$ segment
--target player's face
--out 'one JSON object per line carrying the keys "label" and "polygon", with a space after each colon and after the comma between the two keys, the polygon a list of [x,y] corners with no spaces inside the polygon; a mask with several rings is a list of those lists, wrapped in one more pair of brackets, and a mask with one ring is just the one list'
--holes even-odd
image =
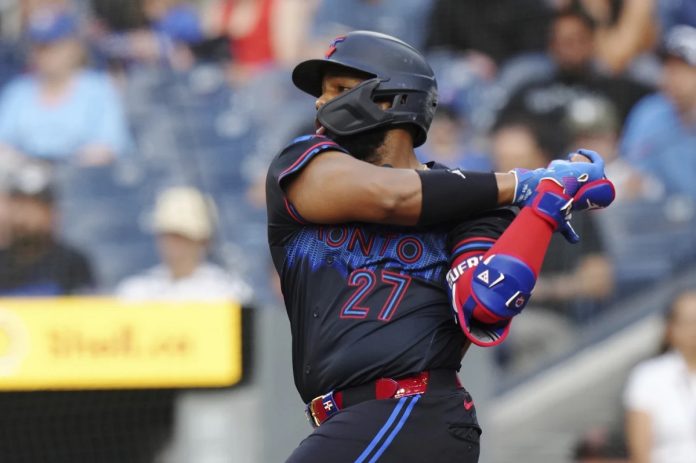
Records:
{"label": "player's face", "polygon": [[355,75],[344,73],[346,74],[332,73],[330,72],[325,75],[322,82],[322,94],[316,101],[315,105],[317,110],[321,108],[325,104],[345,92],[355,87],[364,81],[365,77],[359,77]]}
{"label": "player's face", "polygon": [[[357,86],[371,77],[362,73],[343,70],[335,70],[333,71],[328,71],[324,76],[322,80],[322,93],[316,101],[315,104],[316,109],[318,110],[330,101]],[[388,109],[392,104],[388,101],[378,101],[377,104],[384,110]],[[320,125],[318,121],[315,121],[315,127],[320,135],[325,133],[325,129]]]}

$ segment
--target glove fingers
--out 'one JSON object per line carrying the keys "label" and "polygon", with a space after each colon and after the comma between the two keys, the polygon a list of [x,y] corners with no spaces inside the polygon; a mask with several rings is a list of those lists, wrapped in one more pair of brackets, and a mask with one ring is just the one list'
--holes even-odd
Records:
{"label": "glove fingers", "polygon": [[581,187],[574,196],[573,210],[586,210],[591,209],[606,208],[614,201],[616,194],[613,183],[607,179],[602,179],[587,184]]}
{"label": "glove fingers", "polygon": [[[590,159],[592,163],[601,166],[601,169],[604,170],[604,161],[602,157],[596,152],[592,150],[584,149],[577,149],[577,153],[582,155]],[[568,156],[572,156],[572,154]]]}
{"label": "glove fingers", "polygon": [[577,233],[573,228],[569,220],[567,220],[562,223],[560,227],[560,232],[569,243],[574,244],[578,243],[580,241],[580,237]]}

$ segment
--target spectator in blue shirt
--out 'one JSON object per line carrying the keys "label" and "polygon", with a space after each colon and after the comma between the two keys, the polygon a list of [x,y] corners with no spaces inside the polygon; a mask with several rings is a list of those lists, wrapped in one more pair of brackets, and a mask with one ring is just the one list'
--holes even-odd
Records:
{"label": "spectator in blue shirt", "polygon": [[29,74],[16,78],[7,85],[0,97],[0,154],[25,156],[51,161],[70,160],[82,165],[96,165],[105,164],[127,151],[130,141],[124,112],[116,90],[107,76],[84,68],[85,54],[84,47],[79,35],[78,19],[69,12],[54,10],[39,10],[30,17],[27,33],[31,46],[32,70]]}
{"label": "spectator in blue shirt", "polygon": [[696,171],[696,28],[684,25],[674,27],[668,34],[663,48],[664,64],[661,91],[647,97],[640,101],[629,115],[621,145],[621,152],[637,167],[653,174],[663,182],[667,194],[677,194],[686,195],[696,199],[696,183],[693,176]]}

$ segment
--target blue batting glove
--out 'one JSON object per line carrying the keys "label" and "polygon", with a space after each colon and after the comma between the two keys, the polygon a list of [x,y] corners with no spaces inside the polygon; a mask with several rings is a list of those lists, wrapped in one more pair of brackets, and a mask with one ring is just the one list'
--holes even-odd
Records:
{"label": "blue batting glove", "polygon": [[574,196],[573,210],[585,210],[605,208],[609,206],[615,199],[615,189],[613,184],[609,179],[603,179],[587,183],[576,192]]}
{"label": "blue batting glove", "polygon": [[564,222],[560,224],[559,228],[559,232],[569,243],[574,244],[578,243],[580,241],[580,237],[574,229],[570,221],[571,216],[568,216]]}
{"label": "blue batting glove", "polygon": [[[585,156],[592,162],[574,162],[563,160],[555,160],[551,162],[547,168],[549,175],[563,185],[566,193],[572,196],[585,184],[606,178],[604,170],[605,164],[603,159],[597,152],[584,149],[580,149],[576,152]],[[572,153],[567,156],[570,160],[576,153]]]}
{"label": "blue batting glove", "polygon": [[577,153],[582,155],[590,159],[591,163],[599,166],[602,172],[604,171],[605,165],[603,158],[596,151],[585,149],[579,149],[574,153],[570,153],[568,156],[568,160],[571,160],[573,156]]}
{"label": "blue batting glove", "polygon": [[546,173],[546,169],[541,168],[533,170],[519,168],[515,168],[509,172],[514,174],[516,182],[514,197],[512,203],[514,205],[521,207],[525,206],[534,193],[539,183]]}

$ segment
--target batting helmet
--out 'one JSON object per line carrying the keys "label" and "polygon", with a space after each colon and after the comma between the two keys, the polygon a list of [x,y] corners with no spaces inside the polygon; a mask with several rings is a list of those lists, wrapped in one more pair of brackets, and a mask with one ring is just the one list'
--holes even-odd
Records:
{"label": "batting helmet", "polygon": [[[437,105],[437,85],[433,70],[417,50],[397,38],[369,31],[355,31],[334,39],[324,59],[307,60],[297,65],[292,73],[292,80],[299,89],[316,97],[322,95],[322,80],[327,68],[358,71],[371,77],[359,85],[326,103],[317,113],[317,119],[327,130],[340,136],[356,134],[375,128],[408,124],[416,128],[414,146],[419,146],[424,143]],[[391,101],[391,107],[383,111],[375,101]]]}

